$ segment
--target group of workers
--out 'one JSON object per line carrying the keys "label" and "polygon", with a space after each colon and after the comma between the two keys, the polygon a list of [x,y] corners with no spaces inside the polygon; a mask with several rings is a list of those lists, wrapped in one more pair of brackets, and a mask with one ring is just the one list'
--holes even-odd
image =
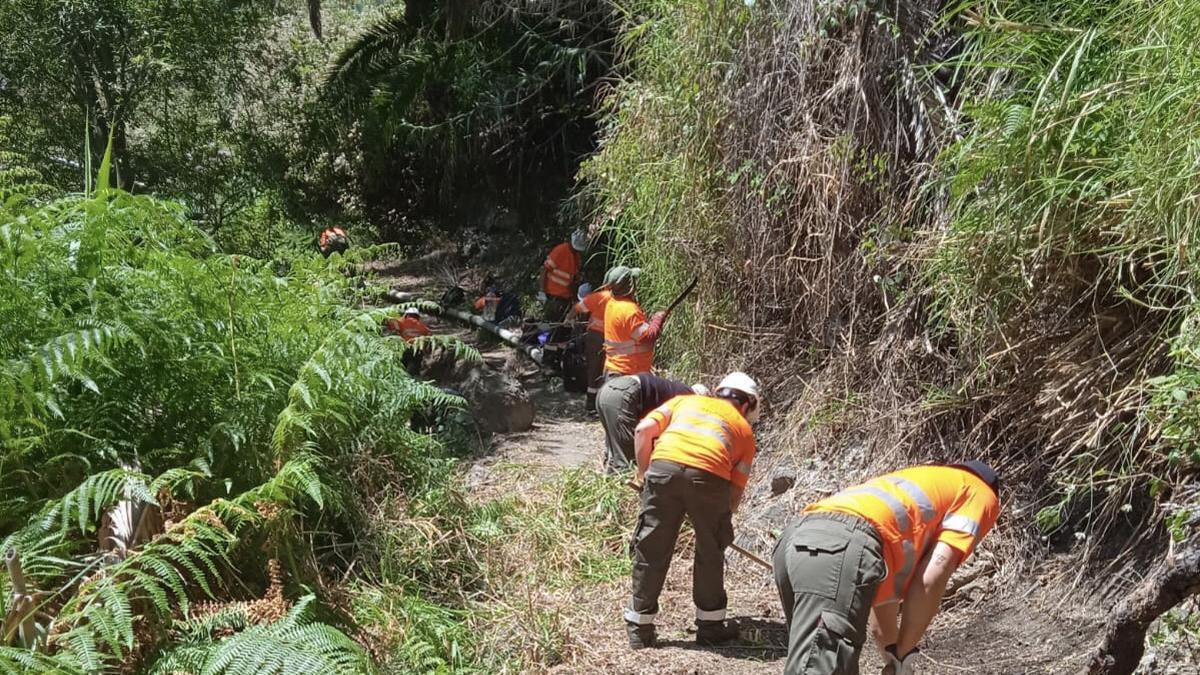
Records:
{"label": "group of workers", "polygon": [[[658,602],[684,518],[691,522],[695,535],[693,587],[697,644],[714,645],[738,638],[738,627],[726,620],[727,596],[724,587],[724,552],[735,541],[732,522],[748,482],[756,452],[753,426],[762,411],[762,398],[757,383],[743,372],[729,373],[711,393],[701,384],[691,386],[652,374],[654,348],[666,317],[661,311],[648,318],[633,296],[639,269],[619,266],[609,270],[600,289],[583,288],[570,311],[565,304],[579,280],[580,258],[587,240],[578,233],[547,256],[542,277],[547,321],[585,317],[589,380],[586,408],[597,413],[606,435],[605,469],[614,473],[633,466],[641,492],[641,507],[629,546],[633,562],[631,599],[623,614],[631,649],[655,647]],[[887,675],[910,675],[914,670],[920,640],[938,610],[949,579],[994,524],[999,514],[999,477],[983,461],[917,466],[882,475],[811,504],[778,536],[771,566],[789,632],[785,674],[855,674],[868,633],[875,637]]]}
{"label": "group of workers", "polygon": [[[633,296],[640,269],[618,266],[609,269],[599,290],[579,282],[587,236],[580,231],[553,249],[544,261],[541,284],[545,320],[556,324],[578,319],[587,322],[584,343],[588,366],[587,412],[597,415],[605,433],[604,467],[610,474],[633,469],[642,494],[639,514],[629,545],[633,562],[631,599],[622,613],[631,649],[657,647],[656,620],[660,596],[685,516],[694,529],[693,594],[697,645],[717,645],[738,638],[738,626],[726,619],[728,601],[724,585],[725,550],[735,541],[732,519],[742,500],[757,452],[753,426],[762,411],[763,399],[756,381],[743,372],[730,372],[713,391],[653,374],[654,346],[667,318],[661,311],[648,318]],[[868,632],[879,647],[886,675],[912,675],[922,636],[938,610],[949,579],[994,524],[999,514],[999,478],[993,469],[980,461],[918,466],[883,475],[808,505],[777,539],[771,566],[789,632],[785,674],[855,675]],[[413,307],[399,319],[388,320],[384,330],[409,341],[430,333]]]}

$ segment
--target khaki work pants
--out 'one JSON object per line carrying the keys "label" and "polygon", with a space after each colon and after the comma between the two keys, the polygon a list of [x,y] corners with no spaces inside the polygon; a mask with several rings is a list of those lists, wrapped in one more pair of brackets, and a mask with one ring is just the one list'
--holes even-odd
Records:
{"label": "khaki work pants", "polygon": [[603,333],[588,329],[583,339],[584,352],[586,361],[586,370],[588,382],[586,409],[589,413],[596,409],[596,400],[599,389],[603,383],[603,377],[605,357],[603,350]]}
{"label": "khaki work pants", "polygon": [[806,514],[783,531],[776,545],[773,561],[774,572],[789,631],[789,641],[785,675],[857,675],[870,611],[877,587],[886,574],[881,542],[875,530],[867,521],[849,514],[817,512]]}
{"label": "khaki work pants", "polygon": [[730,502],[730,482],[705,471],[668,461],[652,461],[646,474],[641,500],[641,510],[631,543],[631,554],[633,561],[631,602],[625,613],[626,622],[642,625],[652,624],[659,609],[658,601],[685,514],[691,522],[695,533],[695,550],[693,571],[693,595],[697,621],[720,621],[725,619],[727,598],[724,588],[724,550],[733,542]]}
{"label": "khaki work pants", "polygon": [[639,420],[641,405],[640,383],[636,377],[628,376],[619,376],[605,382],[597,394],[596,406],[605,435],[606,450],[604,465],[606,472],[613,473],[627,468],[635,461],[634,450],[634,432]]}

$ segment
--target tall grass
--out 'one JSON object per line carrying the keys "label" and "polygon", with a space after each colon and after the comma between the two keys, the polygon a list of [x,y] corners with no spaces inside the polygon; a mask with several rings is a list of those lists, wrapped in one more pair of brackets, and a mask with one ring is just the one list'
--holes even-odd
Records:
{"label": "tall grass", "polygon": [[[648,310],[665,307],[696,274],[717,280],[731,270],[711,265],[732,235],[719,198],[724,178],[716,158],[716,132],[726,112],[722,100],[714,95],[725,77],[737,38],[748,20],[748,9],[740,2],[667,2],[649,0],[626,7],[621,41],[622,67],[629,75],[604,103],[606,116],[602,151],[586,162],[579,173],[586,189],[581,198],[605,218],[612,261],[643,268],[638,297]],[[712,359],[713,344],[704,324],[733,322],[735,313],[729,288],[713,282],[677,311],[658,351],[681,372],[696,372]]]}
{"label": "tall grass", "polygon": [[1069,3],[996,1],[957,8],[967,29],[967,47],[957,64],[965,75],[967,133],[944,153],[950,224],[927,243],[932,256],[926,270],[937,319],[982,359],[971,386],[982,390],[1011,377],[1010,391],[1040,385],[1042,392],[1011,393],[1026,430],[1016,436],[1036,448],[1062,498],[1042,511],[1038,523],[1051,531],[1075,514],[1090,524],[1109,522],[1151,496],[1161,503],[1166,487],[1192,475],[1199,459],[1196,431],[1195,283],[1200,187],[1195,180],[1200,129],[1193,103],[1200,92],[1200,62],[1193,45],[1200,23],[1200,6],[1185,1]]}

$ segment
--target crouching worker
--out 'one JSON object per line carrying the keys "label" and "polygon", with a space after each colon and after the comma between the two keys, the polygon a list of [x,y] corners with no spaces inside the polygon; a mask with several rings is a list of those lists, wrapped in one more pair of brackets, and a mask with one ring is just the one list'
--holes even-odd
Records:
{"label": "crouching worker", "polygon": [[[385,322],[383,331],[385,336],[394,335],[401,337],[406,343],[412,343],[416,338],[432,335],[430,330],[421,319],[419,310],[415,307],[406,308],[401,319],[392,318]],[[424,355],[413,348],[409,348],[402,358],[402,363],[408,372],[415,375],[420,369]]]}
{"label": "crouching worker", "polygon": [[318,241],[318,247],[324,257],[328,257],[334,253],[343,253],[348,250],[349,244],[348,238],[344,230],[338,227],[330,227],[325,229],[320,233]]}
{"label": "crouching worker", "polygon": [[917,466],[881,476],[808,506],[799,519],[783,531],[774,551],[775,577],[788,625],[789,641],[786,675],[856,674],[868,623],[885,660],[884,674],[912,675],[919,641],[937,611],[949,578],[995,523],[999,510],[997,474],[984,463],[972,461],[948,466]]}
{"label": "crouching worker", "polygon": [[631,542],[632,570],[632,598],[624,613],[631,648],[637,649],[657,645],[655,619],[659,609],[658,601],[685,514],[696,532],[693,572],[693,599],[696,607],[697,645],[713,645],[737,638],[737,627],[725,624],[727,597],[724,588],[724,550],[733,542],[732,513],[738,509],[755,454],[755,442],[751,426],[760,409],[757,383],[744,373],[732,373],[721,382],[713,396],[685,395],[674,398],[651,413],[638,425],[635,435],[639,480],[644,477],[639,518]]}
{"label": "crouching worker", "polygon": [[709,392],[702,384],[692,386],[648,373],[641,374],[616,377],[603,384],[597,395],[596,405],[605,434],[606,450],[603,464],[606,473],[615,473],[625,469],[635,462],[634,436],[635,428],[642,418],[676,396],[695,394],[705,395]]}

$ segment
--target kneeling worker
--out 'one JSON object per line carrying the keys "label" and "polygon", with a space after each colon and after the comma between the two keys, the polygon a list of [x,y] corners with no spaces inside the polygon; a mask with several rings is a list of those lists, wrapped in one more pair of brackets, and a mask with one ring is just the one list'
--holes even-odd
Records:
{"label": "kneeling worker", "polygon": [[885,674],[911,675],[921,637],[936,614],[950,576],[993,526],[999,513],[998,476],[986,463],[972,461],[961,464],[922,466],[897,471],[847,489],[807,507],[799,519],[783,531],[774,551],[774,571],[789,630],[789,646],[785,674],[825,675],[856,674],[868,623],[885,659]]}
{"label": "kneeling worker", "polygon": [[605,434],[606,450],[604,465],[606,473],[615,473],[626,468],[635,461],[634,446],[634,431],[639,421],[649,413],[677,396],[693,394],[707,395],[709,390],[699,383],[690,387],[683,383],[647,373],[642,374],[616,377],[603,384],[597,396],[596,405]]}
{"label": "kneeling worker", "polygon": [[696,605],[697,645],[718,644],[738,637],[736,627],[725,624],[727,597],[724,588],[724,550],[733,542],[732,513],[737,509],[747,482],[756,450],[751,424],[758,417],[760,403],[757,384],[747,374],[735,372],[723,379],[713,396],[686,395],[673,398],[639,423],[635,435],[639,479],[644,478],[639,519],[630,544],[633,562],[631,602],[624,613],[631,648],[653,647],[657,644],[654,622],[659,609],[658,601],[685,514],[694,528],[693,599]]}

